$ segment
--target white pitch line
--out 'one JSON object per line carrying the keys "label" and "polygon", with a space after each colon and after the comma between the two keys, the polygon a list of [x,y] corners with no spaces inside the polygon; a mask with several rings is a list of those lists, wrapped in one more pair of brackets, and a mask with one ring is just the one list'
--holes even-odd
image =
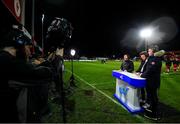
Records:
{"label": "white pitch line", "polygon": [[[82,78],[77,75],[78,74],[73,73],[78,79],[79,77],[79,81],[80,80],[88,85],[99,92],[100,93],[107,97],[109,99],[116,104],[120,106],[126,110],[127,109],[118,102],[111,97],[109,96],[105,93],[94,86]],[[141,117],[142,116],[137,115],[135,115],[136,117],[142,120],[144,119]],[[66,69],[66,71],[67,71],[71,73],[72,73],[72,72]]]}
{"label": "white pitch line", "polygon": [[92,83],[94,84],[90,84],[95,86],[100,85],[107,85],[107,83]]}
{"label": "white pitch line", "polygon": [[[107,94],[102,91],[98,89],[94,86],[82,78],[77,75],[78,74],[72,73],[83,82],[85,83],[94,89],[97,90],[97,91],[105,96],[118,105],[122,106],[124,109],[124,106],[123,106],[118,102],[111,97],[107,95]],[[71,73],[71,71],[67,70],[65,71],[67,71]]]}

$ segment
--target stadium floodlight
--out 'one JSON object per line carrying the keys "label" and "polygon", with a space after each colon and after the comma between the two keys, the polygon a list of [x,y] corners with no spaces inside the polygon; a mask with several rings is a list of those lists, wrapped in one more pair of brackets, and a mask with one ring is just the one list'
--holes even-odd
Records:
{"label": "stadium floodlight", "polygon": [[71,70],[72,74],[70,78],[70,86],[76,87],[75,83],[74,82],[74,78],[73,69],[74,71],[73,66],[73,60],[76,53],[75,49],[71,49],[70,52],[71,57],[72,55],[71,62]]}
{"label": "stadium floodlight", "polygon": [[145,43],[145,50],[147,50],[148,46],[148,39],[150,39],[151,35],[152,37],[153,29],[149,27],[145,27],[147,28],[143,28],[140,32],[140,37],[144,39]]}
{"label": "stadium floodlight", "polygon": [[73,49],[71,49],[70,52],[71,56],[74,56],[76,53],[77,52]]}

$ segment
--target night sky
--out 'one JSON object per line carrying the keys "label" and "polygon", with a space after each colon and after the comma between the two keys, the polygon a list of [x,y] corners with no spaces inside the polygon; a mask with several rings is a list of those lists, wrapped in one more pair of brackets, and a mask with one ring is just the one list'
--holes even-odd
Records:
{"label": "night sky", "polygon": [[[144,49],[143,43],[139,45],[140,40],[138,34],[140,28],[151,23],[161,17],[169,17],[173,19],[176,24],[177,30],[177,34],[170,39],[162,39],[167,41],[165,42],[158,43],[159,48],[167,51],[174,50],[180,50],[179,39],[180,41],[180,34],[178,30],[180,23],[180,9],[179,5],[177,1],[172,0],[168,2],[164,0],[164,1],[146,1],[122,0],[73,0],[43,0],[39,1],[36,1],[36,29],[36,36],[37,42],[41,43],[41,16],[43,12],[45,14],[44,27],[45,31],[52,18],[54,16],[67,18],[72,24],[74,28],[72,39],[69,44],[69,48],[73,47],[77,49],[80,56],[84,56],[93,57],[97,56],[110,57],[115,54],[118,57],[122,56],[124,53],[128,53],[132,56],[135,56],[140,51]],[[26,22],[26,26],[30,31],[30,20],[28,16]],[[26,8],[30,11],[30,5]],[[28,1],[27,4],[31,4]],[[25,13],[30,13],[29,11]],[[169,32],[166,33],[169,34]]]}

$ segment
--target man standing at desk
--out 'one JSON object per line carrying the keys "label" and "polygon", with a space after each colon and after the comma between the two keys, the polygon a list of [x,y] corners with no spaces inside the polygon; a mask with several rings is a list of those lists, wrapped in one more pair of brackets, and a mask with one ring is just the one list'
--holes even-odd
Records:
{"label": "man standing at desk", "polygon": [[158,98],[157,93],[160,86],[160,76],[162,63],[160,59],[159,58],[154,56],[154,53],[157,52],[157,47],[150,47],[148,50],[148,56],[149,54],[148,61],[145,63],[146,65],[144,72],[140,75],[142,78],[146,78],[147,83],[146,88],[147,95],[147,99],[146,103],[143,107],[145,108],[146,112],[144,116],[153,120],[158,120],[157,108],[158,104]]}
{"label": "man standing at desk", "polygon": [[126,71],[132,73],[134,70],[134,65],[132,61],[131,61],[129,56],[130,55],[126,54],[124,55],[124,59],[122,63],[120,68],[122,71]]}
{"label": "man standing at desk", "polygon": [[[141,63],[139,67],[136,71],[136,74],[139,74],[144,72],[145,70],[146,65],[148,58],[147,60],[148,56],[148,53],[146,51],[142,51],[139,55],[140,55],[141,61]],[[141,92],[140,103],[141,106],[145,104],[145,97],[146,99],[145,94],[145,88],[141,88]]]}

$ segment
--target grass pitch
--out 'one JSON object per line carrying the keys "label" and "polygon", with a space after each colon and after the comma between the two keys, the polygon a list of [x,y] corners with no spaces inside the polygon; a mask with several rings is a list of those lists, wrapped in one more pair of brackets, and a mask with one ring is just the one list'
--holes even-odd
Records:
{"label": "grass pitch", "polygon": [[[121,63],[116,61],[107,61],[106,65],[98,61],[96,62],[80,62],[76,61],[74,64],[74,70],[75,82],[77,87],[70,89],[67,98],[66,103],[66,116],[67,122],[72,123],[107,123],[105,122],[112,123],[150,123],[154,121],[146,119],[142,116],[138,115],[133,115],[129,113],[114,99],[113,95],[115,92],[115,79],[112,75],[112,70],[119,70]],[[164,62],[163,64],[161,78],[161,87],[159,91],[159,97],[160,103],[159,108],[162,113],[162,119],[157,122],[180,122],[180,72],[172,72],[172,71],[168,74],[164,73],[165,69]],[[51,103],[53,115],[45,121],[49,122],[62,122],[61,109],[59,105]],[[65,62],[65,69],[64,78],[66,87],[70,86],[69,85],[69,79],[71,75],[71,62]],[[134,62],[135,70],[137,69],[140,63],[138,62]]]}

